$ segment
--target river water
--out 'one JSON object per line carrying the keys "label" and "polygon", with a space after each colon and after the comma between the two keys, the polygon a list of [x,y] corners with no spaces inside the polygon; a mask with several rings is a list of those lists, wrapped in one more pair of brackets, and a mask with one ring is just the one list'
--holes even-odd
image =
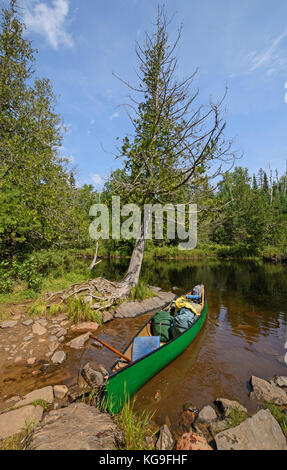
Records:
{"label": "river water", "polygon": [[[264,378],[271,378],[274,374],[287,375],[287,365],[285,361],[287,350],[287,266],[257,262],[221,262],[216,260],[194,262],[186,261],[144,262],[142,275],[146,282],[167,290],[178,286],[177,294],[186,292],[196,284],[205,283],[208,303],[208,316],[205,326],[197,338],[184,353],[149,381],[136,395],[136,407],[155,411],[155,419],[160,424],[168,417],[172,422],[180,412],[184,404],[190,403],[197,407],[209,404],[218,397],[237,399],[253,412],[256,405],[248,397],[250,389],[249,380],[252,374]],[[109,332],[100,336],[122,351],[126,344],[148,316],[135,319],[118,320],[105,329],[112,328],[116,336],[109,337]],[[120,278],[126,267],[123,262],[113,262],[102,266],[102,274],[109,278],[113,277]],[[109,366],[113,361],[112,354],[107,353],[105,363]]]}
{"label": "river water", "polygon": [[[191,289],[195,284],[205,283],[208,303],[208,316],[204,327],[198,336],[183,354],[161,371],[140,389],[136,395],[136,408],[147,409],[155,412],[154,420],[159,424],[169,421],[174,422],[181,411],[184,404],[192,404],[195,408],[211,403],[217,398],[222,397],[238,400],[247,407],[250,412],[254,411],[256,404],[249,399],[249,380],[252,374],[264,378],[270,378],[275,375],[287,375],[287,365],[285,361],[287,350],[287,266],[267,264],[260,262],[221,262],[216,260],[202,261],[150,261],[143,262],[142,278],[151,285],[158,286],[166,290],[177,287],[176,293],[181,294]],[[95,360],[110,368],[117,357],[107,349],[97,349],[90,346],[83,351],[77,352],[69,351],[67,361],[58,369],[28,384],[30,390],[46,384],[65,383],[69,385],[76,383],[80,368],[89,360]],[[122,351],[143,323],[151,315],[145,315],[136,319],[116,320],[99,330],[99,337],[121,351]],[[102,261],[97,267],[95,274],[116,280],[121,278],[127,267],[125,260]],[[29,382],[33,378],[28,372]]]}

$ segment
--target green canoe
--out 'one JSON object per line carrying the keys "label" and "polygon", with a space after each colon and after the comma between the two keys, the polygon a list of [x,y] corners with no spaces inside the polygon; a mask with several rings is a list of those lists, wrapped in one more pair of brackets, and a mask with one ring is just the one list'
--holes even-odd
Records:
{"label": "green canoe", "polygon": [[[201,329],[205,321],[208,309],[206,298],[200,315],[192,326],[183,333],[136,361],[127,364],[118,359],[109,371],[109,375],[105,385],[107,409],[113,415],[118,413],[122,408],[125,402],[133,396],[139,388],[158,372],[182,353],[190,345]],[[138,336],[145,336],[144,331],[150,324],[152,316],[138,332],[124,351],[125,356],[131,357],[131,351],[134,339]]]}

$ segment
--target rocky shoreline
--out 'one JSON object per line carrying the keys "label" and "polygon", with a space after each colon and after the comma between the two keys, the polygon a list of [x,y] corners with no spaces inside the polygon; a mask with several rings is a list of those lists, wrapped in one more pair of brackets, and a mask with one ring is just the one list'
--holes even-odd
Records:
{"label": "rocky shoreline", "polygon": [[[105,367],[92,361],[81,365],[77,384],[69,386],[59,383],[58,379],[51,385],[29,391],[23,396],[15,389],[13,394],[3,395],[0,389],[0,449],[5,447],[5,442],[21,435],[20,447],[26,449],[91,449],[112,450],[125,447],[125,435],[112,417],[98,409],[97,391],[103,386],[107,372]],[[246,450],[250,449],[287,450],[286,438],[287,422],[287,377],[280,376],[267,380],[253,376],[250,379],[250,399],[255,401],[258,406],[255,414],[249,416],[246,408],[236,401],[225,398],[217,398],[212,404],[208,404],[199,410],[192,404],[186,404],[176,423],[164,423],[154,436],[147,439],[147,448],[162,450]],[[10,319],[0,322],[0,367],[9,364],[13,367],[28,367],[36,382],[42,371],[54,367],[59,373],[70,352],[84,349],[90,340],[90,336],[99,330],[100,326],[94,322],[85,322],[75,325],[70,324],[65,313],[50,318],[28,317],[15,311]],[[174,298],[174,293],[167,293],[153,287],[158,296],[139,302],[128,302],[121,304],[115,312],[107,311],[102,313],[102,321],[104,325],[116,318],[129,318],[161,308]],[[284,427],[275,418],[270,404],[276,407],[284,418]]]}
{"label": "rocky shoreline", "polygon": [[[103,366],[87,363],[82,370],[81,384],[70,388],[63,385],[50,386],[35,390],[22,397],[18,397],[8,400],[9,408],[0,413],[0,441],[9,438],[27,430],[22,442],[22,448],[33,450],[115,450],[125,444],[125,436],[112,417],[99,409],[97,400],[93,400],[96,391],[104,382],[106,371]],[[249,416],[246,408],[235,400],[219,398],[214,401],[213,406],[207,405],[200,410],[195,409],[192,405],[186,405],[174,426],[163,424],[154,437],[147,440],[147,448],[159,450],[180,450],[184,451],[201,450],[287,450],[286,435],[266,405],[270,400],[282,408],[287,418],[287,377],[274,377],[270,382],[254,376],[249,380],[253,388],[249,398],[257,400],[259,409],[253,416]]]}

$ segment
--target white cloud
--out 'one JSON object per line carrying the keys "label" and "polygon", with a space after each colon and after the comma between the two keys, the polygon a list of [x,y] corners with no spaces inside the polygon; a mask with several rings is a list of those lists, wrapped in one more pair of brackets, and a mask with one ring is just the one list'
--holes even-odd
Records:
{"label": "white cloud", "polygon": [[44,36],[54,49],[57,49],[60,44],[70,47],[73,47],[73,40],[71,35],[66,32],[66,21],[69,11],[69,0],[53,0],[52,7],[43,2],[38,1],[32,3],[26,1],[26,6],[24,12],[24,21],[28,29]]}
{"label": "white cloud", "polygon": [[99,185],[102,183],[102,177],[98,174],[93,174],[91,178],[94,184]]}
{"label": "white cloud", "polygon": [[90,123],[90,125],[94,125],[95,124],[95,120],[93,118]]}
{"label": "white cloud", "polygon": [[274,39],[266,50],[260,53],[254,52],[249,55],[251,59],[252,63],[250,70],[252,72],[263,66],[268,66],[273,73],[273,67],[269,67],[275,62],[282,66],[285,65],[285,59],[281,57],[277,51],[279,46],[281,42],[287,35],[287,29],[283,33]]}
{"label": "white cloud", "polygon": [[119,117],[119,113],[118,112],[114,112],[110,117],[109,119],[111,120],[115,119]]}

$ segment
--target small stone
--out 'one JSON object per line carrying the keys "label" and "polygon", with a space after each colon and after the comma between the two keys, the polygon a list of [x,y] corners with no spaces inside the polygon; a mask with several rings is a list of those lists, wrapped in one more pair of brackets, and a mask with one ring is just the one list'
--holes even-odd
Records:
{"label": "small stone", "polygon": [[195,451],[204,450],[213,450],[208,444],[205,438],[193,432],[191,432],[183,435],[177,443],[176,448],[176,450],[187,450],[191,451],[191,450]]}
{"label": "small stone", "polygon": [[215,411],[214,410],[211,406],[206,406],[202,408],[202,409],[199,413],[198,417],[198,421],[202,423],[211,423],[216,421],[217,420],[217,416]]}
{"label": "small stone", "polygon": [[36,334],[40,336],[44,335],[47,331],[47,330],[43,325],[42,327],[39,323],[35,323],[34,325],[33,323],[32,330],[34,334]]}
{"label": "small stone", "polygon": [[87,389],[82,387],[77,384],[69,388],[68,393],[68,397],[70,402],[74,402],[80,398],[84,397],[83,396],[83,393],[87,393],[92,389],[90,388]]}
{"label": "small stone", "polygon": [[24,337],[24,341],[27,342],[31,341],[34,337],[34,336],[35,335],[31,334],[29,335],[28,335]]}
{"label": "small stone", "polygon": [[271,384],[263,379],[253,376],[251,378],[251,385],[253,390],[250,394],[250,398],[253,399],[264,402],[277,404],[278,405],[287,405],[287,393],[281,388],[276,385]]}
{"label": "small stone", "polygon": [[51,359],[54,364],[61,364],[65,361],[66,357],[66,355],[64,351],[58,351],[53,355],[52,359]]}
{"label": "small stone", "polygon": [[71,348],[76,349],[82,349],[89,338],[91,334],[90,332],[87,333],[82,335],[75,338],[66,344]]}
{"label": "small stone", "polygon": [[224,417],[228,417],[230,413],[230,411],[237,409],[241,411],[246,414],[247,414],[247,409],[242,405],[238,402],[234,400],[231,400],[223,398],[219,398],[215,400],[215,404],[223,415]]}
{"label": "small stone", "polygon": [[99,326],[96,322],[84,322],[74,325],[72,325],[70,329],[72,331],[89,331],[94,332],[98,330]]}
{"label": "small stone", "polygon": [[60,400],[64,399],[68,392],[68,387],[65,385],[57,385],[55,386],[54,387],[54,392],[55,398]]}
{"label": "small stone", "polygon": [[53,342],[49,345],[49,351],[52,353],[54,353],[57,349],[59,346],[59,342],[57,341]]}
{"label": "small stone", "polygon": [[48,323],[47,320],[43,319],[41,319],[37,321],[37,323],[44,327],[47,326]]}
{"label": "small stone", "polygon": [[283,376],[276,376],[274,379],[275,386],[276,385],[280,387],[287,387],[287,377]]}
{"label": "small stone", "polygon": [[113,320],[113,314],[108,311],[104,311],[102,314],[102,320],[104,324],[109,322]]}
{"label": "small stone", "polygon": [[56,317],[55,317],[54,321],[56,322],[60,322],[66,320],[67,320],[68,317],[67,314],[63,314],[65,313],[61,314]]}
{"label": "small stone", "polygon": [[67,320],[65,320],[61,322],[60,323],[61,326],[65,326],[69,324],[69,321]]}
{"label": "small stone", "polygon": [[99,341],[95,340],[94,340],[92,344],[96,347],[100,349],[104,347],[103,346]]}
{"label": "small stone", "polygon": [[65,337],[63,336],[58,339],[59,343],[63,343],[65,341]]}
{"label": "small stone", "polygon": [[21,323],[25,326],[31,326],[29,325],[33,324],[33,320],[29,319],[30,320],[26,320]]}
{"label": "small stone", "polygon": [[0,328],[5,329],[15,327],[17,325],[17,321],[7,320],[8,321],[4,321],[0,323]]}
{"label": "small stone", "polygon": [[197,416],[196,412],[192,410],[186,409],[186,410],[182,412],[176,422],[176,430],[177,434],[181,435],[187,433],[191,431],[191,428]]}
{"label": "small stone", "polygon": [[17,356],[19,357],[16,357],[14,362],[17,363],[21,362],[22,361],[22,357],[21,356]]}
{"label": "small stone", "polygon": [[36,361],[36,359],[34,356],[33,358],[29,358],[27,361],[28,366],[29,365],[33,365]]}
{"label": "small stone", "polygon": [[49,339],[50,342],[57,342],[58,338],[54,335],[52,335]]}
{"label": "small stone", "polygon": [[16,407],[22,407],[33,403],[37,401],[44,401],[50,404],[54,401],[53,388],[50,386],[48,386],[43,388],[35,390],[29,393],[21,400],[16,404]]}
{"label": "small stone", "polygon": [[60,328],[56,334],[56,337],[59,338],[65,336],[67,333],[67,329],[63,328],[61,328],[61,330]]}
{"label": "small stone", "polygon": [[93,387],[97,387],[103,385],[105,378],[108,373],[104,367],[94,362],[88,362],[84,367],[82,370],[81,374],[84,379],[89,385]]}
{"label": "small stone", "polygon": [[174,440],[168,427],[165,423],[160,429],[160,434],[158,439],[156,443],[156,449],[159,450],[170,450],[173,448],[174,444]]}

